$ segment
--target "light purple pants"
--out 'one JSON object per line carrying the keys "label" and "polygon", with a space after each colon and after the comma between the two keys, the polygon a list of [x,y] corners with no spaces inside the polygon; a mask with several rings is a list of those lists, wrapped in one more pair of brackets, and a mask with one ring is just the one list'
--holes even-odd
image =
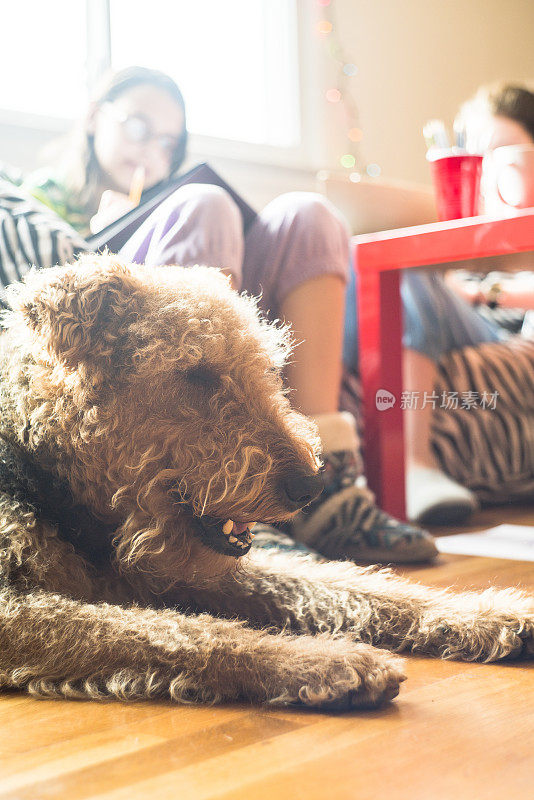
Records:
{"label": "light purple pants", "polygon": [[287,193],[276,198],[260,213],[244,236],[240,211],[228,193],[219,187],[200,184],[190,184],[180,188],[156,209],[121,250],[121,254],[130,261],[150,266],[170,264],[189,266],[196,264],[224,268],[231,273],[237,287],[255,295],[261,294],[260,306],[273,317],[278,315],[281,304],[288,293],[304,282],[325,274],[339,275],[345,282],[348,277],[348,229],[342,216],[328,200],[319,194],[302,192]]}

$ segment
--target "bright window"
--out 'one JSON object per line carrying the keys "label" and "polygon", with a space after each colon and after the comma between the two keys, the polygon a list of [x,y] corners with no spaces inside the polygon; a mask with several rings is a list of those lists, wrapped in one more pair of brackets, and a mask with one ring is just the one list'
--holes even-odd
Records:
{"label": "bright window", "polygon": [[86,102],[86,1],[82,0],[21,0],[17,2],[1,3],[0,16],[1,39],[0,54],[0,108],[47,117],[72,118],[80,113]]}
{"label": "bright window", "polygon": [[111,58],[113,69],[136,63],[162,70],[174,78],[184,94],[188,116],[188,126],[192,132],[213,137],[286,147],[297,146],[300,140],[299,124],[296,9],[293,0],[151,0],[111,0]]}
{"label": "bright window", "polygon": [[298,61],[297,0],[45,0],[20,0],[16,3],[0,3],[1,48],[0,118],[24,124],[24,118],[31,117],[31,124],[53,124],[57,121],[74,119],[81,114],[87,103],[88,88],[110,64],[115,70],[135,63],[166,71],[176,80],[185,97],[190,132],[219,141],[245,143],[245,147],[268,146],[292,152],[301,145]]}

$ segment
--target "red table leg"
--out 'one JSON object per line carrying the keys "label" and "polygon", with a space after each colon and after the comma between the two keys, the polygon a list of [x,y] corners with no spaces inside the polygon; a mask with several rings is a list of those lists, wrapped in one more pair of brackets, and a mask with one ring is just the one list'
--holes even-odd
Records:
{"label": "red table leg", "polygon": [[364,450],[367,476],[370,487],[376,493],[378,505],[397,518],[405,519],[404,451],[403,413],[401,408],[402,386],[402,314],[399,289],[400,271],[390,271],[381,273],[368,271],[358,266],[358,251],[355,247],[355,267],[357,271],[357,284],[359,339],[359,360],[364,402]]}

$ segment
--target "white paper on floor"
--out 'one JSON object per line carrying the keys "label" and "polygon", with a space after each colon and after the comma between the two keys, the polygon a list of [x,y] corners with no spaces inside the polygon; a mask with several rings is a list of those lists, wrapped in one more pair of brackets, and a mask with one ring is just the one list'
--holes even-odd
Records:
{"label": "white paper on floor", "polygon": [[462,534],[440,537],[435,540],[437,548],[441,552],[446,553],[518,560],[534,561],[534,526],[503,524],[486,531],[469,534]]}

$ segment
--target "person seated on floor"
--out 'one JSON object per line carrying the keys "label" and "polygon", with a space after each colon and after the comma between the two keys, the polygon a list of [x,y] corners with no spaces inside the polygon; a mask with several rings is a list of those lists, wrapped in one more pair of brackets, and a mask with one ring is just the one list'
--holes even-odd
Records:
{"label": "person seated on floor", "polygon": [[[474,292],[452,271],[447,284],[442,273],[437,271],[407,271],[401,284],[405,318],[405,387],[414,392],[431,392],[436,378],[436,363],[439,357],[450,350],[488,342],[504,341],[510,335],[499,323],[497,318],[481,312],[481,303],[527,309],[534,309],[534,276],[527,272],[518,279],[511,276],[496,286],[493,279],[483,281]],[[433,409],[430,403],[425,409],[408,409],[405,416],[407,433],[407,512],[409,518],[425,524],[443,524],[463,521],[478,505],[475,495],[443,473],[438,464],[431,446],[430,429]],[[534,146],[534,93],[522,86],[502,84],[479,90],[475,96],[462,107],[460,114],[468,129],[468,139],[477,143],[477,148],[490,154],[496,147],[519,144]]]}
{"label": "person seated on floor", "polygon": [[[479,150],[490,153],[500,146],[516,146],[530,148],[534,156],[534,93],[524,86],[499,83],[488,87],[483,87],[468,101],[463,105],[458,115],[458,122],[462,122]],[[506,330],[515,333],[526,333],[530,330],[534,307],[534,271],[522,270],[515,274],[494,272],[486,276],[464,270],[450,270],[446,275],[447,284],[467,302],[476,306],[480,314],[494,321]],[[534,157],[526,164],[533,164],[530,181],[527,175],[523,175],[523,181],[528,180],[528,187],[517,195],[517,185],[511,187],[518,207],[529,205],[534,194]],[[496,194],[496,187],[486,186],[485,193]],[[491,207],[495,205],[491,198],[487,198],[485,204]],[[508,313],[510,309],[517,310],[518,314]],[[499,197],[499,207],[503,204]]]}
{"label": "person seated on floor", "polygon": [[[345,291],[349,268],[349,236],[345,220],[327,199],[315,193],[293,192],[277,197],[262,210],[244,237],[240,212],[230,196],[217,186],[189,185],[180,188],[157,208],[119,252],[126,260],[153,265],[177,263],[185,266],[199,263],[224,269],[235,288],[260,296],[260,307],[269,317],[289,322],[299,344],[285,374],[293,406],[316,421],[323,446],[325,488],[321,497],[293,520],[288,532],[303,545],[328,557],[392,563],[433,559],[437,552],[431,535],[417,526],[394,519],[376,506],[372,494],[362,485],[357,436],[353,415],[339,411]],[[187,136],[185,103],[177,86],[166,74],[134,66],[108,77],[99,89],[84,119],[80,122],[60,164],[29,176],[24,185],[39,199],[50,206],[85,235],[119,217],[130,207],[127,194],[136,168],[144,167],[147,189],[176,171],[184,158]],[[287,543],[280,533],[265,530],[264,542]],[[257,547],[263,537],[256,535]]]}

